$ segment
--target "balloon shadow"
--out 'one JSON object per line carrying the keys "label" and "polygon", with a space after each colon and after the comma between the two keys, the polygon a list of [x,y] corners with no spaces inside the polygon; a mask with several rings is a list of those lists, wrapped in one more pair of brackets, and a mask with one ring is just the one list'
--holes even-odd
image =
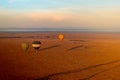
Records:
{"label": "balloon shadow", "polygon": [[75,41],[80,42],[88,42],[85,40],[69,40],[72,41],[77,42]]}
{"label": "balloon shadow", "polygon": [[60,47],[59,43],[58,45],[55,45],[47,47],[40,49],[40,51],[42,51],[54,48],[59,47]]}
{"label": "balloon shadow", "polygon": [[83,45],[78,45],[80,46],[71,47],[73,48],[68,49],[68,51],[80,48],[81,47],[83,47]]}

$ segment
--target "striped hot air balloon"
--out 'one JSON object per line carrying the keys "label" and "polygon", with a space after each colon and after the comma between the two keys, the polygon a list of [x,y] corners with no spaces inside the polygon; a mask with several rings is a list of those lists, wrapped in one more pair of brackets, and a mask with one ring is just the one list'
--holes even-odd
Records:
{"label": "striped hot air balloon", "polygon": [[21,45],[22,49],[25,51],[27,51],[29,47],[29,43],[25,42],[24,41]]}
{"label": "striped hot air balloon", "polygon": [[32,46],[36,51],[36,53],[41,46],[41,42],[39,41],[33,41]]}

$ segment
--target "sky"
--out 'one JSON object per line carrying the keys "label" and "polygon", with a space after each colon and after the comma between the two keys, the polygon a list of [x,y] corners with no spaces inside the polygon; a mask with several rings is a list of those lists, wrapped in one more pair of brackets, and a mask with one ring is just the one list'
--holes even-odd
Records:
{"label": "sky", "polygon": [[102,30],[115,31],[120,31],[120,4],[120,0],[0,0],[0,28],[64,28],[87,29]]}

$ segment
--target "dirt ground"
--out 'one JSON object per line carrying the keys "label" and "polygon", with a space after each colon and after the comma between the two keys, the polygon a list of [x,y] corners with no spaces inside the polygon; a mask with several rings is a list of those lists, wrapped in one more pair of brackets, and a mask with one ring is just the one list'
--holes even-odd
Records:
{"label": "dirt ground", "polygon": [[[120,71],[120,33],[90,33],[70,32],[61,32],[61,33],[65,35],[65,39],[61,41],[58,38],[58,34],[59,36],[60,32],[37,32],[25,33],[26,32],[20,33],[15,32],[13,33],[11,32],[7,33],[3,32],[5,33],[0,33],[0,80],[120,80],[120,75],[119,77]],[[32,42],[38,40],[42,42],[41,46],[38,52],[36,53],[34,48],[32,46]],[[29,43],[29,48],[26,52],[22,49],[21,45],[24,41]]]}

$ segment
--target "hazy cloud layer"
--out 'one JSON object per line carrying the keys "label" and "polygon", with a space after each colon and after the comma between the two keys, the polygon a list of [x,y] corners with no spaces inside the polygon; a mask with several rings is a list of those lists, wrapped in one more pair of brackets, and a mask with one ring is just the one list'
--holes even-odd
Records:
{"label": "hazy cloud layer", "polygon": [[41,28],[45,27],[48,28],[68,28],[66,27],[80,28],[84,27],[85,28],[103,29],[110,30],[116,30],[120,29],[120,22],[119,24],[120,16],[120,7],[118,4],[120,1],[116,0],[100,0],[102,1],[94,0],[60,0],[62,1],[54,0],[14,0],[5,0],[8,2],[0,1],[0,28],[34,28],[32,27]]}

